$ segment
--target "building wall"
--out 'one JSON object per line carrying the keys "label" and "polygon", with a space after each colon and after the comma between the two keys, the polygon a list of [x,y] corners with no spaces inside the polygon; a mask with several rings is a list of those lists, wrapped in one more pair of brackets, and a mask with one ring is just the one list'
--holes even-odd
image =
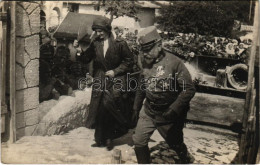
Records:
{"label": "building wall", "polygon": [[[113,20],[112,25],[113,26],[121,26],[129,28],[135,28],[137,29],[141,27],[140,24],[140,22],[137,22],[132,18],[127,16],[123,16],[125,17],[120,17]],[[79,13],[89,14],[100,15],[105,16],[109,18],[110,16],[110,15],[105,13],[104,8],[102,8],[101,6],[100,11],[94,10],[94,9],[93,5],[81,5],[83,4],[79,5]],[[147,17],[142,17],[142,19],[150,19],[150,18],[146,16]],[[145,22],[142,24],[146,24],[147,20],[143,20],[141,22]],[[140,10],[144,13],[147,11],[145,10]],[[150,14],[146,14],[147,15],[151,14],[149,13]]]}
{"label": "building wall", "polygon": [[103,8],[100,9],[100,11],[94,10],[94,6],[92,5],[86,5],[80,4],[79,7],[79,13],[90,14],[98,15],[102,15],[105,16],[106,14]]}
{"label": "building wall", "polygon": [[16,120],[16,136],[18,140],[23,136],[32,135],[39,121],[39,57],[39,43],[40,21],[40,4],[37,2],[17,2],[16,9],[16,63],[15,67],[16,71]]}
{"label": "building wall", "polygon": [[[115,26],[124,26],[130,28],[142,28],[154,25],[155,19],[155,9],[153,8],[142,8],[139,10],[138,17],[140,18],[140,22],[136,22],[133,18],[127,16],[121,17],[118,18],[113,20],[112,25]],[[109,15],[105,13],[104,8],[101,8],[100,11],[96,11],[92,5],[79,5],[79,13],[90,14],[101,15],[105,16],[110,17]]]}
{"label": "building wall", "polygon": [[[155,9],[153,8],[142,8],[141,7],[140,12],[138,15],[141,20],[140,22],[136,22],[133,18],[126,16],[117,18],[113,20],[112,25],[113,26],[121,26],[129,28],[134,28],[136,29],[154,25],[155,17]],[[109,18],[110,16],[110,15],[105,13],[104,8],[101,7],[99,11],[95,10],[93,5],[91,5],[79,4],[79,9],[78,13],[86,14],[90,14],[99,15],[105,16]],[[67,5],[64,4],[63,7],[64,16],[67,9]]]}
{"label": "building wall", "polygon": [[[64,2],[66,1],[44,1],[43,4],[43,8],[42,8],[46,15],[46,25],[47,29],[52,26],[59,25],[66,16],[68,12],[68,8],[70,8],[72,4],[71,2],[69,3]],[[116,19],[113,20],[112,25],[115,26],[122,26],[130,28],[134,28],[136,29],[154,25],[155,19],[155,14],[157,13],[155,8],[141,8],[139,13],[138,16],[139,17],[141,21],[137,22],[132,18],[126,16],[124,17],[120,17]],[[79,6],[78,13],[89,14],[100,15],[110,17],[108,13],[107,16],[103,8],[101,7],[99,11],[95,10],[93,5],[81,4],[79,4]]]}
{"label": "building wall", "polygon": [[42,4],[41,8],[44,12],[46,15],[46,28],[48,31],[48,28],[56,25],[60,24],[65,17],[67,13],[66,10],[63,10],[63,2],[61,1],[43,1]]}

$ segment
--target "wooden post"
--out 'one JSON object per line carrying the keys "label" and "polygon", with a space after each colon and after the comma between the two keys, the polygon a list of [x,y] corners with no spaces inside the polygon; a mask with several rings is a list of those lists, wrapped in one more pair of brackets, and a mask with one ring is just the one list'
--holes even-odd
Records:
{"label": "wooden post", "polygon": [[252,5],[252,0],[250,0],[250,4],[249,13],[249,22],[251,18]]}
{"label": "wooden post", "polygon": [[4,103],[5,101],[5,90],[6,90],[4,85],[3,84],[7,83],[5,82],[6,64],[5,66],[6,62],[6,20],[7,14],[5,13],[6,14],[1,14],[1,18],[0,20],[2,21],[2,25],[0,26],[2,26],[1,31],[2,29],[1,47],[1,54],[2,52],[1,57],[1,85],[2,83],[1,90],[1,103]]}
{"label": "wooden post", "polygon": [[[0,21],[2,22],[0,26],[1,26],[0,28],[2,35],[2,37],[0,43],[0,48],[1,56],[0,60],[1,68],[0,66],[1,72],[0,70],[1,84],[1,94],[0,98],[1,102],[1,133],[5,133],[6,131],[6,121],[8,110],[7,112],[6,99],[6,62],[6,39],[7,25],[6,20],[7,22],[7,14],[6,12],[2,12],[1,14],[0,12]],[[3,137],[2,138],[3,140]]]}
{"label": "wooden post", "polygon": [[6,86],[6,55],[5,50],[6,28],[6,22],[2,21],[2,23],[0,29],[2,33],[2,37],[0,43],[1,50],[0,50],[2,54],[1,55],[0,63],[1,65],[1,69],[0,73],[1,77],[1,94],[0,98],[1,102],[1,133],[5,133],[6,123],[5,123],[7,111],[6,104],[5,94]]}
{"label": "wooden post", "polygon": [[11,21],[10,32],[10,81],[10,107],[11,111],[10,128],[10,137],[8,142],[11,143],[15,142],[16,140],[16,127],[15,122],[16,114],[15,95],[16,91],[15,80],[15,57],[16,55],[15,46],[16,32],[15,34],[16,29],[15,28],[16,24],[15,19],[16,14],[15,10],[16,6],[16,2],[14,1],[8,3],[10,3],[10,17]]}
{"label": "wooden post", "polygon": [[256,160],[256,164],[260,164],[260,148],[259,146],[258,151]]}
{"label": "wooden post", "polygon": [[243,128],[245,128],[246,121],[248,117],[248,110],[250,105],[249,105],[251,97],[251,89],[254,82],[253,80],[254,74],[254,68],[256,52],[256,47],[259,33],[258,30],[258,1],[256,1],[255,9],[254,24],[254,30],[253,34],[254,38],[253,39],[253,43],[251,49],[251,51],[248,64],[249,65],[248,76],[248,84],[246,98],[244,115],[243,116]]}
{"label": "wooden post", "polygon": [[117,149],[114,149],[113,151],[111,163],[114,164],[121,164],[121,161],[122,157],[121,159],[122,154],[121,156],[121,150]]}
{"label": "wooden post", "polygon": [[245,103],[244,109],[243,120],[243,131],[244,133],[242,134],[239,146],[240,146],[238,156],[238,163],[247,163],[247,154],[249,153],[246,153],[247,149],[246,149],[248,142],[247,135],[248,119],[250,112],[251,114],[250,110],[252,110],[250,103],[253,103],[252,91],[255,89],[251,89],[254,87],[254,68],[256,52],[256,49],[258,38],[259,33],[258,28],[258,1],[256,1],[255,4],[254,23],[254,27],[253,36],[254,36],[250,54],[248,65],[249,65],[248,74],[248,84]]}

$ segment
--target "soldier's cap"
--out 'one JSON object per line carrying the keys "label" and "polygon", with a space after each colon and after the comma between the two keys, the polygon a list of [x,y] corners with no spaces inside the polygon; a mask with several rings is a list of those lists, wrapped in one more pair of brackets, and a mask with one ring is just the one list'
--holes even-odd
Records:
{"label": "soldier's cap", "polygon": [[157,28],[155,26],[152,26],[148,27],[142,30],[138,33],[138,41],[140,45],[142,50],[148,50],[152,49],[155,44],[160,41],[161,41],[161,37],[157,31]]}
{"label": "soldier's cap", "polygon": [[101,16],[103,17],[98,17],[94,19],[92,27],[92,30],[95,31],[97,29],[101,29],[107,32],[110,32],[112,28],[110,19],[107,18],[107,17]]}

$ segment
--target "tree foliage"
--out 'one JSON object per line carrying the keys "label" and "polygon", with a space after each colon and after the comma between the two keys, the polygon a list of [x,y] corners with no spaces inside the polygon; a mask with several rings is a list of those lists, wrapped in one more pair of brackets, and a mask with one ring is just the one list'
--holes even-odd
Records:
{"label": "tree foliage", "polygon": [[138,0],[123,0],[125,1],[119,0],[103,0],[102,3],[102,5],[100,0],[99,2],[101,3],[99,5],[101,5],[105,8],[105,12],[108,13],[110,13],[111,17],[111,23],[113,19],[116,18],[123,16],[126,16],[134,18],[137,22],[139,20],[137,16],[138,8],[135,4],[135,2]]}
{"label": "tree foliage", "polygon": [[159,11],[161,15],[157,18],[157,22],[162,30],[172,32],[195,33],[206,35],[222,36],[229,37],[231,33],[234,22],[234,20],[237,20],[251,24],[253,19],[249,20],[249,15],[250,1],[187,1],[175,1],[170,3],[170,5],[164,7]]}

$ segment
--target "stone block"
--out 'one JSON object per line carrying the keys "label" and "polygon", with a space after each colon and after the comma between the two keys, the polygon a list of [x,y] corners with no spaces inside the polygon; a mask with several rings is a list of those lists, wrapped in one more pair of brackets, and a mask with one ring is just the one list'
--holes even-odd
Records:
{"label": "stone block", "polygon": [[16,40],[16,62],[20,64],[21,66],[25,67],[28,63],[30,61],[30,57],[29,56],[25,51],[25,39],[23,38],[17,37]]}
{"label": "stone block", "polygon": [[36,128],[34,133],[33,134],[34,136],[41,135],[47,135],[47,131],[49,130],[47,130],[49,123],[39,123]]}
{"label": "stone block", "polygon": [[25,38],[25,49],[28,53],[31,59],[39,58],[39,35],[35,35]]}
{"label": "stone block", "polygon": [[[30,19],[31,31],[32,34],[35,34],[40,32],[40,7],[37,7],[36,9],[31,12],[33,13],[30,13],[29,18]],[[30,7],[28,9],[32,6],[31,4]],[[35,2],[34,5],[36,4]]]}
{"label": "stone block", "polygon": [[18,141],[21,137],[26,136],[32,136],[37,126],[38,125],[34,125],[30,126],[22,128],[16,130],[16,135]]}
{"label": "stone block", "polygon": [[227,164],[232,162],[227,158],[227,155],[223,155],[221,156],[215,156],[215,160],[219,161],[220,162],[222,163],[220,164],[224,163],[222,164]]}
{"label": "stone block", "polygon": [[234,152],[230,153],[228,156],[227,154],[227,158],[230,162],[235,159],[235,158],[237,154],[236,152]]}
{"label": "stone block", "polygon": [[51,109],[51,108],[55,106],[58,102],[57,100],[52,100],[54,99],[46,101],[45,101],[39,104],[39,118],[42,119]]}
{"label": "stone block", "polygon": [[24,136],[25,136],[25,128],[19,128],[21,129],[17,129],[16,132],[16,136],[17,140],[18,140]]}
{"label": "stone block", "polygon": [[209,163],[210,164],[221,164],[221,162],[214,160]]}
{"label": "stone block", "polygon": [[35,3],[30,3],[30,4],[26,9],[26,10],[29,15],[33,12],[34,12],[35,9],[36,11],[36,8],[39,8],[39,4]]}
{"label": "stone block", "polygon": [[156,158],[152,160],[152,163],[155,164],[164,164],[165,163],[162,159],[158,158]]}
{"label": "stone block", "polygon": [[16,127],[17,129],[25,127],[24,114],[24,112],[22,112],[17,114],[16,115]]}
{"label": "stone block", "polygon": [[28,87],[32,87],[40,85],[39,84],[39,60],[37,59],[35,60],[31,60],[28,64],[25,69],[25,77]]}
{"label": "stone block", "polygon": [[28,126],[34,125],[39,123],[39,108],[35,108],[37,109],[28,110],[30,111],[25,111],[24,114],[25,125]]}
{"label": "stone block", "polygon": [[31,34],[30,24],[29,17],[26,12],[21,5],[17,4],[19,5],[16,5],[16,35],[19,36],[27,36]]}
{"label": "stone block", "polygon": [[[49,107],[48,109],[50,109],[41,120],[36,130],[35,135],[46,135],[61,134],[69,131],[75,128],[85,126],[87,115],[83,116],[81,115],[83,114],[87,114],[88,108],[87,104],[88,105],[90,101],[91,100],[85,99],[91,97],[91,91],[79,91],[75,92],[75,97],[67,96],[61,97],[58,101],[53,107]],[[81,108],[86,107],[83,109]],[[43,103],[46,104],[48,103]]]}
{"label": "stone block", "polygon": [[33,87],[35,88],[28,88],[23,90],[17,91],[16,92],[16,103],[17,113],[22,112],[26,110],[37,108],[39,104],[39,88],[37,87]]}
{"label": "stone block", "polygon": [[27,126],[31,126],[37,124],[38,124],[39,120],[39,108],[37,108],[35,109],[29,110],[24,112],[18,113],[16,115],[16,128],[22,128]]}
{"label": "stone block", "polygon": [[214,159],[210,159],[205,156],[195,155],[195,159],[198,160],[203,164],[208,164]]}
{"label": "stone block", "polygon": [[27,88],[27,84],[25,80],[24,73],[24,67],[23,69],[20,65],[16,64],[16,69],[15,67],[16,73],[16,83],[15,81],[16,85],[16,89],[18,90]]}
{"label": "stone block", "polygon": [[37,126],[38,125],[31,125],[33,126],[29,126],[25,127],[25,136],[32,136],[34,131],[35,131],[35,130]]}
{"label": "stone block", "polygon": [[18,2],[19,6],[20,5],[25,9],[26,9],[32,4],[29,2]]}

